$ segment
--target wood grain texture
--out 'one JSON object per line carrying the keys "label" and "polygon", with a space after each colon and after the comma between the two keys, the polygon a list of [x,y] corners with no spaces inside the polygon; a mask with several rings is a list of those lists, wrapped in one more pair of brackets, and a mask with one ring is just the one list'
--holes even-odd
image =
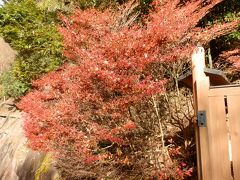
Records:
{"label": "wood grain texture", "polygon": [[[200,162],[201,167],[201,179],[206,180],[212,180],[211,167],[211,163],[209,147],[209,140],[208,121],[206,127],[199,127],[198,132],[199,130],[199,144],[201,163]],[[200,111],[206,111],[206,116],[208,120],[209,118],[209,104],[208,100],[209,84],[209,78],[207,77],[202,77],[200,80],[199,78],[196,85],[197,97],[197,112]]]}
{"label": "wood grain texture", "polygon": [[223,95],[228,96],[228,95],[235,96],[240,96],[240,87],[236,86],[237,87],[232,87],[218,88],[210,89],[209,92],[209,96],[213,97],[212,96],[216,97],[219,96],[225,96]]}
{"label": "wood grain texture", "polygon": [[212,180],[228,180],[232,179],[231,172],[231,168],[229,156],[228,135],[228,130],[226,120],[225,105],[224,100],[224,96],[220,96],[216,97],[210,97],[209,99],[210,113],[210,117],[207,122],[208,122],[209,140],[210,156],[211,162]]}
{"label": "wood grain texture", "polygon": [[[192,79],[193,87],[194,101],[195,117],[197,116],[197,112],[201,110],[205,110],[207,113],[208,105],[208,94],[210,82],[209,84],[209,78],[205,75],[204,71],[205,65],[205,53],[203,47],[199,47],[194,50],[194,51],[192,55]],[[198,164],[197,162],[198,170],[198,179],[201,180],[211,180],[211,168],[209,152],[208,131],[207,127],[198,127],[195,120],[195,123],[196,144],[197,152],[197,158]]]}
{"label": "wood grain texture", "polygon": [[230,126],[230,132],[232,148],[232,157],[233,165],[234,179],[236,180],[240,180],[240,96],[228,96],[227,100],[228,102],[228,106]]}

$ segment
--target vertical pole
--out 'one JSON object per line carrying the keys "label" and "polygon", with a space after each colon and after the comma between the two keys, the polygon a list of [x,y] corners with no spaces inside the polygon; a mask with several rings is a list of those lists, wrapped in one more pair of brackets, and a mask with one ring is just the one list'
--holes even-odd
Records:
{"label": "vertical pole", "polygon": [[[194,51],[192,55],[192,71],[193,89],[194,101],[195,117],[197,117],[198,111],[206,111],[207,115],[207,120],[209,119],[208,104],[208,93],[210,84],[209,83],[209,78],[205,75],[204,70],[205,66],[205,55],[204,48],[202,47],[197,47]],[[209,152],[208,133],[207,124],[206,127],[198,127],[197,122],[196,120],[194,123],[195,129],[196,141],[197,155],[198,179],[201,180],[211,180],[211,165]]]}
{"label": "vertical pole", "polygon": [[209,46],[208,51],[208,56],[209,66],[212,70],[213,66],[213,65],[211,53],[211,48]]}

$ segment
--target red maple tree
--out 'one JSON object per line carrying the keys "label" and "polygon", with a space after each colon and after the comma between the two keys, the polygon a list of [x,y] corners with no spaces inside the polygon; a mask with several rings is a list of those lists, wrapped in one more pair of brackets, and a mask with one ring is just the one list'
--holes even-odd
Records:
{"label": "red maple tree", "polygon": [[25,112],[24,129],[31,148],[42,151],[51,151],[59,158],[63,157],[76,158],[84,165],[107,161],[111,163],[122,162],[127,163],[132,160],[126,156],[121,159],[123,151],[104,151],[115,146],[119,147],[128,146],[134,143],[128,136],[139,128],[139,124],[135,122],[129,109],[133,106],[142,102],[151,96],[163,92],[166,80],[163,75],[154,76],[151,64],[156,63],[167,63],[179,60],[187,61],[190,53],[196,42],[207,43],[212,39],[229,32],[237,26],[237,21],[205,28],[196,27],[198,23],[214,6],[223,0],[219,0],[199,1],[201,0],[188,1],[184,4],[180,4],[179,0],[165,1],[154,0],[153,9],[144,19],[144,26],[135,24],[117,30],[113,28],[115,19],[111,10],[100,11],[93,9],[88,9],[84,11],[78,9],[70,16],[61,16],[64,25],[58,28],[63,37],[65,50],[64,54],[70,61],[57,70],[46,74],[40,79],[33,82],[34,89],[23,98],[17,106]]}

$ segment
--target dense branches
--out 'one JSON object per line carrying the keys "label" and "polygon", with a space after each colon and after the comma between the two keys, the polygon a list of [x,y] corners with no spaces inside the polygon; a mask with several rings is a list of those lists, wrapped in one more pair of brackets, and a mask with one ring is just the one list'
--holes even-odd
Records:
{"label": "dense branches", "polygon": [[[26,112],[25,131],[32,149],[54,152],[59,162],[59,166],[64,167],[65,173],[70,177],[102,176],[106,176],[108,168],[126,169],[135,169],[138,174],[145,177],[150,176],[167,164],[170,168],[174,162],[168,154],[161,161],[157,159],[155,165],[149,160],[153,156],[150,152],[154,146],[152,141],[160,138],[155,134],[157,132],[161,134],[162,143],[155,148],[164,154],[169,150],[165,145],[162,121],[159,112],[161,95],[165,90],[165,86],[167,74],[166,70],[156,71],[161,64],[167,64],[175,62],[187,62],[190,53],[196,42],[208,43],[212,38],[229,32],[237,27],[237,22],[209,27],[203,29],[196,26],[201,18],[207,14],[209,10],[221,1],[217,0],[206,1],[205,5],[202,1],[191,1],[180,7],[178,0],[168,1],[157,1],[153,2],[154,9],[144,20],[145,26],[132,25],[120,28],[116,31],[114,19],[111,12],[107,10],[101,12],[93,9],[77,10],[70,17],[62,16],[63,26],[58,28],[63,37],[65,50],[64,54],[70,61],[56,71],[49,73],[33,83],[34,90],[21,100],[18,106]],[[176,172],[175,178],[182,178],[189,175],[191,171],[184,163]],[[161,178],[167,178],[167,167],[166,171],[160,173]],[[179,154],[178,150],[173,148],[172,154]],[[65,161],[70,164],[70,169],[66,167]],[[149,169],[148,172],[143,173],[142,169]],[[74,172],[69,170],[75,168]],[[141,110],[136,110],[141,106]],[[161,151],[158,147],[162,146]],[[87,171],[91,172],[83,174]]]}

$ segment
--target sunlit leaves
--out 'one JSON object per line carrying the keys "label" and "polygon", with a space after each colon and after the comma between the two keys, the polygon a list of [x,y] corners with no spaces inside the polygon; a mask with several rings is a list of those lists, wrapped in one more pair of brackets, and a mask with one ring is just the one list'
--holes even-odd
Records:
{"label": "sunlit leaves", "polygon": [[[113,14],[109,10],[101,11],[90,9],[84,11],[77,9],[70,17],[62,16],[63,26],[58,28],[63,37],[64,43],[64,55],[70,60],[56,71],[49,73],[33,83],[34,91],[23,98],[19,105],[27,114],[25,129],[31,147],[41,150],[49,150],[71,159],[78,157],[79,163],[85,167],[96,167],[90,165],[96,163],[107,163],[112,164],[121,163],[126,165],[133,163],[131,158],[123,151],[124,147],[132,147],[134,140],[126,136],[139,128],[135,118],[130,112],[130,107],[143,102],[153,95],[159,94],[164,91],[164,86],[167,80],[159,73],[156,77],[152,64],[169,63],[179,60],[186,61],[197,40],[206,43],[217,36],[232,30],[236,27],[236,22],[229,24],[215,26],[204,29],[196,28],[197,22],[208,13],[211,8],[220,2],[220,0],[211,1],[203,6],[202,1],[187,2],[184,6],[178,6],[180,1],[154,1],[155,8],[144,20],[145,26],[134,25],[121,28],[117,31],[113,28],[114,22]],[[191,174],[191,170],[183,167],[178,172],[182,177]]]}

